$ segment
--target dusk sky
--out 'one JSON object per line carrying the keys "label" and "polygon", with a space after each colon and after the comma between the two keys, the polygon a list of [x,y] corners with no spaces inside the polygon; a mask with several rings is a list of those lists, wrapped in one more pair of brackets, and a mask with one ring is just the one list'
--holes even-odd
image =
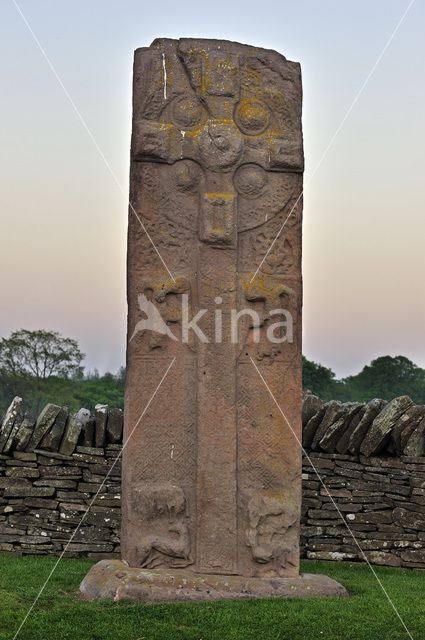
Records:
{"label": "dusk sky", "polygon": [[[2,0],[0,8],[1,158],[0,337],[20,328],[51,328],[77,340],[86,355],[85,368],[116,371],[124,363],[126,319],[125,274],[128,176],[131,117],[131,84],[133,49],[150,44],[157,37],[197,37],[229,39],[276,50],[302,65],[304,96],[303,122],[306,164],[304,200],[304,355],[333,369],[339,377],[356,372],[378,355],[404,355],[425,367],[425,297],[423,293],[425,220],[425,81],[425,2],[415,0],[353,107],[346,115],[409,4],[409,0],[307,0],[262,2],[216,0],[212,3],[87,0],[18,0],[21,9],[99,148],[85,129],[12,0]],[[347,114],[346,119],[320,165],[323,154]],[[118,187],[99,152],[100,148],[119,183]]]}

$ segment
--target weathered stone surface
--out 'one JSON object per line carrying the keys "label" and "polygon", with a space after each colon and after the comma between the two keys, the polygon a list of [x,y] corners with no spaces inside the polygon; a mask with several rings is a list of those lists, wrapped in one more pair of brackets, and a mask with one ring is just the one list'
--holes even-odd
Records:
{"label": "weathered stone surface", "polygon": [[357,559],[358,555],[356,552],[352,552],[332,551],[307,551],[307,559],[318,560],[338,561],[347,560],[353,560]]}
{"label": "weathered stone surface", "polygon": [[56,452],[58,451],[63,435],[68,417],[68,407],[63,406],[57,415],[53,424],[49,430],[45,435],[41,441],[39,445],[40,449]]}
{"label": "weathered stone surface", "polygon": [[364,414],[358,425],[355,428],[349,439],[348,450],[351,454],[355,455],[359,453],[362,442],[377,415],[381,412],[386,405],[386,401],[379,399],[372,399],[366,406]]}
{"label": "weathered stone surface", "polygon": [[59,451],[61,454],[70,455],[74,452],[82,429],[89,419],[90,417],[90,412],[86,409],[80,409],[76,414],[70,417],[67,423],[60,447]]}
{"label": "weathered stone surface", "polygon": [[384,482],[373,482],[353,479],[348,481],[346,486],[350,489],[354,489],[363,490],[368,493],[364,495],[372,495],[374,496],[379,495],[379,492],[390,494],[398,494],[406,496],[410,495],[410,488],[406,486],[401,486],[393,484],[389,484]]}
{"label": "weathered stone surface", "polygon": [[38,468],[42,477],[51,478],[58,478],[63,477],[67,478],[72,477],[81,478],[82,473],[81,469],[77,466],[71,466],[49,465],[39,465]]}
{"label": "weathered stone surface", "polygon": [[397,420],[391,432],[391,440],[394,450],[398,455],[402,454],[408,440],[412,433],[423,419],[425,418],[425,405],[413,405]]}
{"label": "weathered stone surface", "polygon": [[35,468],[37,466],[37,462],[34,461],[22,460],[13,459],[12,457],[8,457],[5,462],[6,467],[12,466],[15,467],[31,467]]}
{"label": "weathered stone surface", "polygon": [[23,416],[18,415],[14,423],[7,441],[4,445],[2,453],[6,455],[11,453],[14,450],[17,443],[17,435],[20,429],[20,424],[21,426],[23,420]]}
{"label": "weathered stone surface", "polygon": [[92,544],[89,542],[85,543],[70,543],[67,548],[68,551],[84,552],[85,553],[92,551],[104,552],[106,554],[110,554],[113,550],[113,545],[108,543],[98,544]]}
{"label": "weathered stone surface", "polygon": [[316,431],[314,436],[312,440],[311,447],[315,451],[318,447],[319,443],[330,426],[338,420],[344,415],[346,407],[343,403],[336,401],[332,400],[325,404],[326,410],[324,416]]}
{"label": "weathered stone surface", "polygon": [[335,448],[337,443],[348,428],[352,419],[360,410],[362,406],[360,403],[345,403],[343,415],[329,426],[319,442],[319,447],[324,451],[332,452]]}
{"label": "weathered stone surface", "polygon": [[13,454],[13,458],[17,460],[31,462],[36,462],[37,458],[36,454],[34,452],[14,451]]}
{"label": "weathered stone surface", "polygon": [[407,456],[423,456],[425,453],[425,419],[423,418],[414,428],[407,440],[403,450],[403,454]]}
{"label": "weathered stone surface", "polygon": [[25,486],[24,487],[18,486],[10,486],[5,489],[4,496],[8,498],[19,497],[52,497],[55,493],[55,487],[47,487]]}
{"label": "weathered stone surface", "polygon": [[39,415],[36,422],[35,428],[27,446],[27,451],[32,451],[37,448],[42,439],[52,426],[61,409],[61,407],[57,405],[49,403],[43,409]]}
{"label": "weathered stone surface", "polygon": [[302,409],[302,424],[304,428],[308,422],[324,405],[324,401],[312,393],[308,392],[308,393],[303,394]]}
{"label": "weathered stone surface", "polygon": [[77,446],[76,450],[76,454],[77,453],[83,454],[91,456],[96,456],[96,460],[100,458],[104,459],[105,451],[105,449],[101,447],[97,448],[92,446],[93,447],[83,446]]}
{"label": "weathered stone surface", "polygon": [[12,401],[4,417],[0,427],[0,454],[3,450],[3,449],[7,442],[15,423],[19,416],[20,409],[22,404],[22,398],[16,396]]}
{"label": "weathered stone surface", "polygon": [[408,549],[400,553],[401,558],[407,562],[411,563],[412,562],[425,564],[425,549]]}
{"label": "weathered stone surface", "polygon": [[46,486],[73,490],[77,487],[77,483],[75,480],[63,479],[57,479],[49,477],[45,479],[35,481],[33,486],[39,486],[41,487]]}
{"label": "weathered stone surface", "polygon": [[108,417],[108,405],[102,404],[97,404],[95,407],[95,434],[94,447],[104,447],[105,445],[106,426]]}
{"label": "weathered stone surface", "polygon": [[35,425],[35,418],[28,414],[25,414],[23,419],[15,435],[11,450],[22,451],[27,447],[33,432]]}
{"label": "weathered stone surface", "polygon": [[349,513],[346,515],[346,519],[349,523],[362,524],[371,524],[392,523],[392,513],[389,511],[375,511],[377,512],[363,513]]}
{"label": "weathered stone surface", "polygon": [[57,460],[64,461],[71,461],[73,460],[72,456],[63,454],[58,452],[54,452],[46,451],[39,449],[35,449],[34,453],[38,454],[37,457],[38,462],[42,465],[55,465],[59,464]]}
{"label": "weathered stone surface", "polygon": [[40,474],[36,468],[26,467],[11,467],[13,468],[6,469],[5,473],[6,477],[30,478],[38,478]]}
{"label": "weathered stone surface", "polygon": [[[101,485],[100,483],[90,483],[80,482],[78,485],[78,490],[83,492],[94,493],[95,493],[100,489]],[[102,487],[101,492],[105,492],[106,491],[106,487]]]}
{"label": "weathered stone surface", "polygon": [[0,477],[0,489],[17,486],[18,487],[30,487],[31,485],[27,478]]}
{"label": "weathered stone surface", "polygon": [[24,505],[30,508],[39,509],[56,509],[58,505],[58,500],[51,500],[42,498],[30,497],[24,499]]}
{"label": "weathered stone surface", "polygon": [[253,598],[260,597],[322,597],[333,596],[348,597],[347,591],[341,585],[326,576],[315,574],[302,574],[298,577],[280,578],[265,578],[261,579],[237,576],[211,575],[198,575],[189,571],[164,569],[151,570],[132,568],[117,560],[102,560],[93,567],[80,585],[80,592],[86,599],[114,600],[132,600],[150,603],[161,602],[192,601]]}
{"label": "weathered stone surface", "polygon": [[360,447],[361,453],[368,457],[377,453],[383,448],[394,426],[398,420],[413,404],[412,400],[407,396],[401,396],[389,402],[376,417],[373,422]]}
{"label": "weathered stone surface", "polygon": [[399,507],[393,510],[393,519],[394,523],[399,525],[407,529],[416,529],[424,531],[425,529],[425,514],[415,512],[405,508]]}
{"label": "weathered stone surface", "polygon": [[341,454],[347,454],[350,440],[352,435],[360,423],[363,418],[365,414],[367,405],[360,405],[359,409],[357,410],[349,421],[335,447],[336,451]]}
{"label": "weathered stone surface", "polygon": [[80,436],[80,440],[83,447],[94,447],[95,431],[95,418],[91,416],[84,426],[82,432]]}
{"label": "weathered stone surface", "polygon": [[108,417],[106,425],[106,441],[109,445],[109,443],[114,444],[118,443],[122,441],[123,419],[123,413],[121,409],[117,408],[113,408],[109,410]]}
{"label": "weathered stone surface", "polygon": [[309,420],[303,429],[302,438],[303,448],[310,449],[311,445],[317,429],[323,419],[326,412],[326,405],[325,405],[315,413]]}
{"label": "weathered stone surface", "polygon": [[365,555],[371,564],[382,565],[394,567],[400,567],[402,563],[401,558],[393,553],[389,553],[380,551],[365,551]]}
{"label": "weathered stone surface", "polygon": [[[148,411],[123,452],[123,503],[122,554],[131,567],[190,567],[194,572],[251,576],[297,576],[302,452],[297,441],[301,435],[301,207],[297,198],[302,189],[301,81],[299,65],[271,51],[219,40],[165,39],[135,53],[132,150],[128,247],[128,329],[126,399],[124,440],[134,429],[171,360],[174,364]],[[293,318],[293,341],[272,342],[269,329],[288,307]],[[262,371],[292,427],[293,432],[269,398],[258,402],[262,382],[253,363]],[[166,258],[172,277],[164,269],[133,211],[144,221]],[[186,326],[185,301],[190,319],[205,308],[199,325],[208,342]],[[246,310],[232,338],[228,320],[236,310]],[[219,307],[225,321],[220,341],[216,340],[215,311]],[[270,242],[290,213],[284,232],[265,258]],[[146,308],[157,321],[146,325]],[[260,272],[253,273],[263,260]]]}
{"label": "weathered stone surface", "polygon": [[57,490],[56,495],[57,499],[62,502],[72,501],[73,502],[83,502],[89,498],[89,494],[81,491]]}

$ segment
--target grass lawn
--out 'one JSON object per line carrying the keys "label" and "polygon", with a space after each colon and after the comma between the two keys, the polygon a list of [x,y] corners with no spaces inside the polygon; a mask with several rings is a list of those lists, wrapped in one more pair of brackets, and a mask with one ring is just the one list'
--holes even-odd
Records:
{"label": "grass lawn", "polygon": [[[367,566],[358,564],[314,562],[303,562],[302,571],[312,573],[325,573],[343,584],[351,594],[352,598],[304,599],[279,599],[155,605],[96,603],[79,600],[75,595],[80,582],[92,564],[89,560],[64,559],[60,563],[18,637],[23,640],[165,640],[318,640],[383,640],[404,639],[409,637]],[[0,640],[11,640],[55,562],[56,558],[0,556]],[[425,572],[376,567],[376,571],[415,640],[423,640],[425,636]]]}

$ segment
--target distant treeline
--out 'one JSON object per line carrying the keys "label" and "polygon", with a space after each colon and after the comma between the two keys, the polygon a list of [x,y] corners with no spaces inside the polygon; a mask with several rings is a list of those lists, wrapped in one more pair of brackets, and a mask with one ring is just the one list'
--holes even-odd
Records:
{"label": "distant treeline", "polygon": [[[0,414],[4,413],[15,395],[24,398],[26,410],[35,414],[48,402],[68,406],[72,412],[84,407],[93,412],[96,404],[100,403],[123,409],[124,402],[125,368],[121,367],[116,374],[108,372],[102,375],[97,372],[85,373],[82,364],[84,356],[75,340],[61,336],[58,332],[41,330],[31,331],[22,329],[12,333],[9,338],[0,339]],[[375,359],[358,374],[338,380],[331,369],[309,360],[303,356],[303,386],[326,401],[331,399],[350,401],[366,402],[376,397],[388,400],[401,395],[408,395],[417,404],[425,404],[425,371],[403,356],[385,356]]]}
{"label": "distant treeline", "polygon": [[367,402],[374,398],[380,398],[387,400],[403,395],[408,395],[417,404],[425,404],[425,371],[407,358],[399,355],[394,357],[388,356],[379,357],[366,366],[357,374],[338,380],[332,370],[322,365],[309,360],[303,356],[303,389],[308,389],[326,401],[331,399],[347,401]]}
{"label": "distant treeline", "polygon": [[100,376],[98,372],[90,373],[78,379],[69,379],[52,376],[38,385],[29,377],[22,378],[16,377],[12,379],[0,375],[0,420],[15,395],[24,398],[25,409],[35,415],[39,412],[40,408],[49,402],[69,407],[71,412],[76,412],[82,407],[89,409],[94,414],[94,406],[99,403],[107,404],[111,407],[124,408],[124,400],[125,370],[123,366],[116,375],[108,372]]}

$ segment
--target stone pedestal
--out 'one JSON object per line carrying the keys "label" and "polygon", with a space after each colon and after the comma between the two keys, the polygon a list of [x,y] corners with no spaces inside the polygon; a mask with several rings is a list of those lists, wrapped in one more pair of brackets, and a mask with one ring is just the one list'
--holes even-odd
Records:
{"label": "stone pedestal", "polygon": [[[197,591],[207,598],[208,588],[224,597],[286,594],[296,583],[299,594],[317,578],[299,578],[299,523],[301,496],[301,241],[303,153],[302,148],[300,67],[276,52],[220,40],[162,39],[135,52],[128,245],[128,330],[124,441],[122,498],[123,512],[121,545],[123,561],[138,571],[119,569],[125,576],[118,579],[112,564],[102,564],[93,572],[113,581],[119,593],[127,593],[126,583],[145,600],[147,585],[155,583],[155,598],[180,599],[171,587],[185,569],[193,586],[186,593]],[[288,421],[284,420],[258,374],[257,366]],[[151,402],[153,394],[171,363],[172,367]],[[94,585],[85,593],[95,595]],[[296,582],[278,582],[287,577]]]}
{"label": "stone pedestal", "polygon": [[290,578],[248,578],[232,575],[195,574],[187,570],[173,570],[163,569],[151,570],[127,567],[123,562],[115,560],[102,560],[93,567],[80,586],[80,592],[84,598],[119,601],[124,600],[142,601],[148,603],[258,598],[271,597],[347,597],[347,592],[340,584],[326,576],[315,574],[303,574]]}

